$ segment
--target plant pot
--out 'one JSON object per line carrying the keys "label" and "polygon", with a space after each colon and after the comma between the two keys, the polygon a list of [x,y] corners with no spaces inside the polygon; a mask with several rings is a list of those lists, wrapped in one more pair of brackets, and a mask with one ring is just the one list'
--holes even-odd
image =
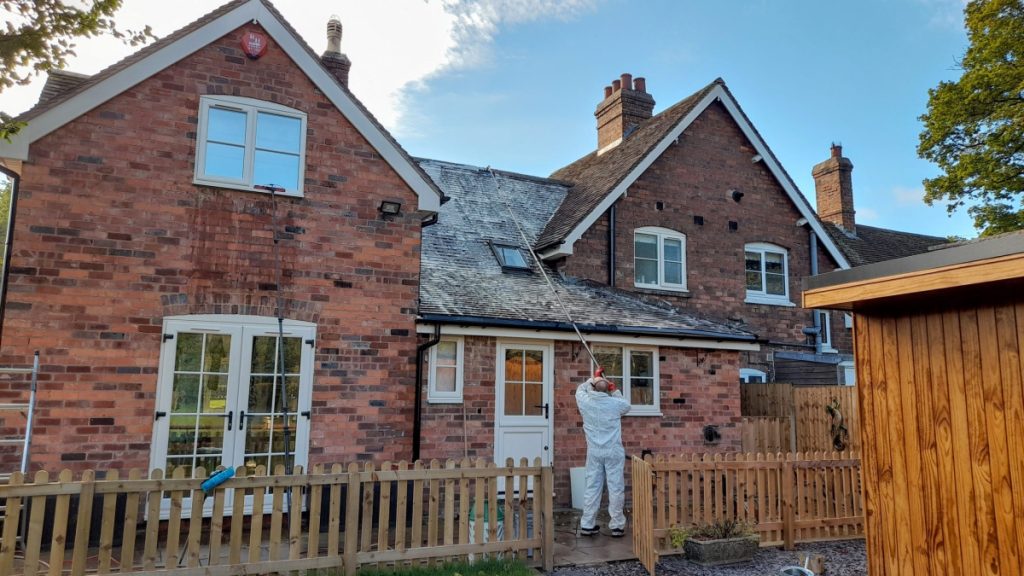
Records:
{"label": "plant pot", "polygon": [[759,536],[751,535],[742,537],[712,540],[705,540],[687,539],[684,546],[688,560],[703,566],[716,566],[750,561],[756,553],[759,547]]}

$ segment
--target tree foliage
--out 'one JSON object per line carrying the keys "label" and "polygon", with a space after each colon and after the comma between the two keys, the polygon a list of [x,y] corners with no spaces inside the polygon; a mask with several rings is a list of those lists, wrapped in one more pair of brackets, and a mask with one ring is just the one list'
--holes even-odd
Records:
{"label": "tree foliage", "polygon": [[0,265],[2,265],[6,254],[6,248],[7,230],[9,222],[13,184],[11,180],[0,174]]}
{"label": "tree foliage", "polygon": [[970,44],[960,63],[963,73],[958,81],[941,83],[929,91],[928,110],[920,119],[925,123],[918,149],[920,157],[937,163],[943,174],[924,181],[926,203],[945,201],[950,214],[966,205],[976,227],[985,235],[1024,228],[1024,0],[970,0],[965,9],[965,23]]}
{"label": "tree foliage", "polygon": [[[122,4],[122,0],[65,1],[59,0],[0,0],[0,18],[3,22],[0,32],[0,92],[17,84],[27,84],[39,73],[64,67],[68,57],[73,56],[76,39],[110,34],[135,47],[153,37],[149,26],[142,30],[127,30],[116,27],[113,17]],[[7,138],[20,129],[21,125],[4,112],[0,112],[0,137]]]}

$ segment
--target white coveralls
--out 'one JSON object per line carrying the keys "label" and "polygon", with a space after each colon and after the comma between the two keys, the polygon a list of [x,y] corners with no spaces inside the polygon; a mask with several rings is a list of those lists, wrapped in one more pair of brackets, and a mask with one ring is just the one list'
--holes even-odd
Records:
{"label": "white coveralls", "polygon": [[582,528],[594,528],[604,485],[607,478],[609,498],[610,529],[625,529],[626,520],[623,514],[624,498],[624,474],[625,452],[622,444],[620,419],[630,410],[630,403],[623,398],[621,391],[616,390],[611,394],[595,391],[592,378],[578,387],[575,395],[578,407],[583,419],[583,426],[587,442],[586,479],[586,488],[584,496],[584,509],[580,524]]}

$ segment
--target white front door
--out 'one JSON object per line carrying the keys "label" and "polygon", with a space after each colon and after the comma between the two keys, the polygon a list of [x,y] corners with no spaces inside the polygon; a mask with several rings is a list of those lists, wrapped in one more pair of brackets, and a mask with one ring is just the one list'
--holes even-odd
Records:
{"label": "white front door", "polygon": [[498,344],[496,367],[496,417],[495,462],[503,466],[508,458],[513,458],[517,465],[524,456],[532,467],[535,458],[540,458],[544,467],[551,464],[553,410],[552,394],[553,372],[553,354],[550,344],[532,344],[506,342]]}
{"label": "white front door", "polygon": [[[164,345],[161,356],[151,468],[161,468],[168,478],[179,468],[190,478],[196,467],[204,467],[208,475],[219,466],[230,468],[246,466],[251,474],[262,464],[270,474],[278,464],[307,465],[313,364],[314,324],[286,321],[282,342],[283,355],[279,355],[276,318],[221,316],[196,316],[166,319],[164,329]],[[284,381],[282,386],[279,363],[283,357]]]}

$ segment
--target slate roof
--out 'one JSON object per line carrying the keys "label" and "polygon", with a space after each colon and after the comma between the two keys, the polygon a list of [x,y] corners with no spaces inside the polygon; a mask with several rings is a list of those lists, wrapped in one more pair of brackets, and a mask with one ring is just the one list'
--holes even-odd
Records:
{"label": "slate roof", "polygon": [[[467,324],[528,326],[571,331],[565,315],[528,252],[524,252],[531,271],[502,271],[487,242],[517,246],[523,249],[534,243],[552,214],[563,202],[570,188],[566,182],[496,171],[496,179],[484,168],[431,160],[417,160],[450,199],[439,211],[437,223],[423,229],[420,313],[425,320],[449,321],[464,320]],[[576,322],[586,332],[649,334],[677,337],[703,337],[731,340],[754,340],[754,334],[737,327],[650,302],[629,293],[587,281],[561,277],[545,264],[548,274]],[[508,209],[514,212],[526,237],[525,243]]]}
{"label": "slate roof", "polygon": [[565,201],[558,208],[538,238],[536,244],[537,249],[541,250],[560,243],[580,222],[598,206],[601,202],[643,159],[716,85],[724,85],[724,81],[719,78],[700,90],[649,119],[617,146],[599,156],[595,151],[553,173],[551,177],[570,182],[574,184]]}
{"label": "slate roof", "polygon": [[825,229],[853,267],[924,253],[934,248],[944,248],[949,243],[946,238],[918,234],[856,224],[856,236],[849,233],[834,223],[823,222]]}
{"label": "slate roof", "polygon": [[45,102],[53,98],[64,94],[76,88],[90,79],[88,75],[62,70],[55,69],[48,72],[47,79],[41,92],[39,98],[39,103]]}

